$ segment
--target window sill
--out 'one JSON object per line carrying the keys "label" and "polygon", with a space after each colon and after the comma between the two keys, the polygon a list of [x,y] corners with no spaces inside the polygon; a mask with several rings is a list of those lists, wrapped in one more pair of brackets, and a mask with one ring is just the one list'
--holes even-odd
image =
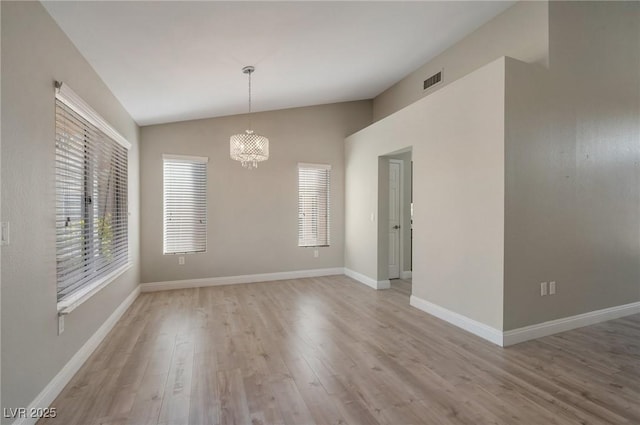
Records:
{"label": "window sill", "polygon": [[132,268],[133,264],[128,262],[127,264],[98,280],[90,284],[68,297],[57,303],[58,315],[66,315],[70,313],[102,289],[118,278],[127,271]]}

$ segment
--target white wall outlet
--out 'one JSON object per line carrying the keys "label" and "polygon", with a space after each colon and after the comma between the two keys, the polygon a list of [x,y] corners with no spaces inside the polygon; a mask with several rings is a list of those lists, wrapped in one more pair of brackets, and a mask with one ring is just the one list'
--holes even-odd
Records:
{"label": "white wall outlet", "polygon": [[552,295],[556,294],[556,283],[555,281],[551,281],[550,283],[549,281],[549,294]]}
{"label": "white wall outlet", "polygon": [[314,258],[318,258],[319,256],[319,251],[316,247],[316,249],[314,249]]}
{"label": "white wall outlet", "polygon": [[65,315],[61,314],[59,314],[58,317],[58,335],[61,335],[64,331],[64,319]]}
{"label": "white wall outlet", "polygon": [[9,245],[10,237],[9,230],[9,222],[4,222],[0,223],[0,245],[3,246]]}
{"label": "white wall outlet", "polygon": [[541,282],[540,285],[540,294],[541,296],[545,296],[548,295],[548,283],[546,282]]}
{"label": "white wall outlet", "polygon": [[184,265],[185,263],[185,257],[183,256],[179,256],[178,259],[178,264],[180,265]]}

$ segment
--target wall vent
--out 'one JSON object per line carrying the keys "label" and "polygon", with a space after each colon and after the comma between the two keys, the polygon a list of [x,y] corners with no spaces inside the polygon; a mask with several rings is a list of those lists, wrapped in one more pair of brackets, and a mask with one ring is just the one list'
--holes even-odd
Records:
{"label": "wall vent", "polygon": [[442,71],[441,71],[426,79],[423,84],[423,90],[425,90],[430,87],[440,82],[442,78]]}

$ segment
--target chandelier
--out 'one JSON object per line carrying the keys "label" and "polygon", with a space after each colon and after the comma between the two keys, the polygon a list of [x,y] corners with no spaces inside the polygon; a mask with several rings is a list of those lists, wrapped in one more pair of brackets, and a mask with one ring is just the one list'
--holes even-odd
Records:
{"label": "chandelier", "polygon": [[243,167],[250,169],[257,168],[259,162],[269,159],[269,141],[266,137],[256,134],[251,129],[251,75],[256,69],[252,66],[247,66],[241,69],[243,73],[248,75],[249,107],[249,128],[243,133],[232,135],[230,138],[230,156],[232,160],[240,161]]}

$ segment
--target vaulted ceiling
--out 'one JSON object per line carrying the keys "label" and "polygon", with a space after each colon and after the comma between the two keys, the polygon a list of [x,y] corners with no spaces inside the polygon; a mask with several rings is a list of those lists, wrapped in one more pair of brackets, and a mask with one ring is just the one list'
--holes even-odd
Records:
{"label": "vaulted ceiling", "polygon": [[147,1],[137,2],[99,1],[54,1],[43,3],[49,12],[135,120],[142,125],[243,113],[247,111],[247,79],[240,69],[246,65],[254,65],[253,86],[254,110],[259,111],[372,98],[510,6],[514,2],[443,2],[401,1],[379,2],[360,1],[350,2],[233,2]]}

